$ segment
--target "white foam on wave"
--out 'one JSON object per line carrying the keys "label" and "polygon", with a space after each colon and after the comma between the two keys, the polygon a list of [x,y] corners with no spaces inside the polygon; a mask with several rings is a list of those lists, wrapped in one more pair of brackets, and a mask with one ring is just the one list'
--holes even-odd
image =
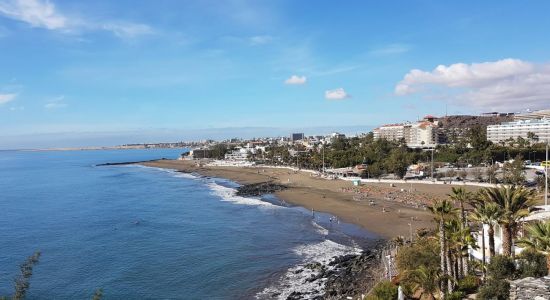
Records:
{"label": "white foam on wave", "polygon": [[360,248],[347,246],[329,240],[325,240],[320,243],[300,246],[292,250],[303,258],[303,263],[288,269],[276,285],[268,287],[256,295],[256,299],[285,299],[294,292],[300,292],[303,299],[313,299],[317,297],[323,296],[324,292],[326,278],[312,281],[307,281],[310,277],[319,275],[319,270],[305,267],[309,263],[319,263],[325,266],[328,271],[334,268],[328,264],[336,257],[349,254],[360,254],[362,250]]}
{"label": "white foam on wave", "polygon": [[236,195],[237,191],[236,189],[223,186],[218,184],[214,182],[209,182],[207,185],[211,190],[213,194],[219,197],[224,201],[231,202],[235,204],[257,206],[275,208],[283,208],[282,206],[278,206],[268,202],[258,199],[239,196]]}
{"label": "white foam on wave", "polygon": [[312,224],[315,228],[318,233],[322,235],[327,236],[329,234],[329,230],[315,222],[316,221],[312,221]]}
{"label": "white foam on wave", "polygon": [[176,169],[163,168],[147,166],[136,164],[134,165],[129,165],[127,166],[142,168],[155,170],[171,174],[175,177],[181,178],[192,179],[200,179],[200,177],[191,173],[188,173],[182,172]]}

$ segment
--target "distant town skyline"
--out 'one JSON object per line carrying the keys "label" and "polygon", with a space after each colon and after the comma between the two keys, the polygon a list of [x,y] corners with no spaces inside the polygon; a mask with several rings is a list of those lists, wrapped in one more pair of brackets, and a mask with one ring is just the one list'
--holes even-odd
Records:
{"label": "distant town skyline", "polygon": [[550,5],[546,0],[526,3],[494,1],[463,1],[456,3],[429,1],[351,1],[344,3],[329,1],[302,2],[290,1],[164,1],[160,3],[133,1],[0,0],[0,149],[102,145],[191,139],[216,137],[286,135],[300,128],[341,131],[352,128],[370,129],[381,124],[418,119],[427,114],[478,114],[492,111],[515,112],[548,108],[550,100],[550,41],[546,37],[550,22],[546,15]]}

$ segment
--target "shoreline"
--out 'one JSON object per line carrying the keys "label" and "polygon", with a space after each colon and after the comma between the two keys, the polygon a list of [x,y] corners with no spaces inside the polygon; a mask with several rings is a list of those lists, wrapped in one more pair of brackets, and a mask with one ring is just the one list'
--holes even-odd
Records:
{"label": "shoreline", "polygon": [[406,239],[418,229],[423,228],[433,228],[432,216],[426,209],[412,207],[409,202],[425,202],[440,197],[446,197],[446,193],[450,192],[450,186],[441,186],[435,189],[433,186],[423,187],[419,184],[413,184],[414,191],[409,191],[411,184],[401,185],[397,184],[392,187],[386,184],[378,183],[364,185],[361,189],[368,189],[368,197],[361,196],[351,182],[343,180],[328,180],[312,176],[311,172],[295,171],[280,168],[260,167],[210,166],[197,165],[195,161],[167,160],[162,160],[132,163],[150,167],[175,170],[186,173],[195,173],[208,177],[218,177],[227,179],[242,185],[246,185],[270,182],[287,186],[284,190],[278,191],[273,194],[285,202],[307,209],[334,215],[344,222],[354,224],[385,239],[390,239],[400,235]]}

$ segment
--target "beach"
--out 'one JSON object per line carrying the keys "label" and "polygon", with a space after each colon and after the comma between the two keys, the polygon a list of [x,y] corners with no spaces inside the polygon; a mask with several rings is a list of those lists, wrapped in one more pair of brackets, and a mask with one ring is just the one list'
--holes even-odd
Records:
{"label": "beach", "polygon": [[[426,207],[435,199],[444,198],[451,192],[451,185],[433,185],[416,183],[412,184],[404,184],[372,183],[358,187],[354,187],[352,182],[338,179],[332,180],[318,177],[307,171],[295,171],[285,168],[263,167],[258,166],[252,167],[218,166],[199,165],[196,161],[176,160],[165,160],[140,163],[144,166],[175,170],[183,172],[196,173],[204,176],[225,178],[241,184],[250,184],[270,181],[288,186],[285,190],[276,192],[275,195],[287,203],[304,207],[310,210],[332,214],[345,222],[356,224],[384,238],[390,238],[401,236],[408,240],[412,229],[413,235],[419,228],[433,228],[433,218]],[[479,187],[465,186],[468,191],[475,191]]]}

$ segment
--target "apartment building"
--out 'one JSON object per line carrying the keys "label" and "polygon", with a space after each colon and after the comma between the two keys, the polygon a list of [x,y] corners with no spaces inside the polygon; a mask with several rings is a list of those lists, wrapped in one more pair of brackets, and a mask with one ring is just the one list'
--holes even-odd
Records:
{"label": "apartment building", "polygon": [[426,116],[424,120],[414,123],[390,124],[379,127],[373,130],[374,139],[384,139],[393,141],[397,141],[404,139],[408,148],[429,148],[434,147],[438,144],[437,122],[433,116]]}
{"label": "apartment building", "polygon": [[546,119],[522,119],[515,121],[507,122],[497,125],[491,125],[487,126],[487,140],[488,140],[494,143],[498,143],[503,142],[511,138],[516,139],[520,137],[527,139],[530,132],[534,133],[538,137],[539,141],[546,141],[550,140],[550,119],[544,118]]}

